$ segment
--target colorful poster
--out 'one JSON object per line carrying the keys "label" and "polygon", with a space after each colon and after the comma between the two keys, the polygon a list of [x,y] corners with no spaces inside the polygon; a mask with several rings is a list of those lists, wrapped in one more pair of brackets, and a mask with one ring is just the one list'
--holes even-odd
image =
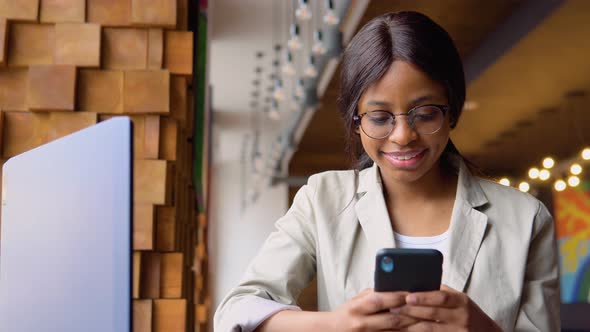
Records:
{"label": "colorful poster", "polygon": [[584,181],[577,187],[567,189],[561,192],[554,192],[554,213],[556,224],[557,238],[560,255],[561,295],[563,303],[590,303],[590,181]]}

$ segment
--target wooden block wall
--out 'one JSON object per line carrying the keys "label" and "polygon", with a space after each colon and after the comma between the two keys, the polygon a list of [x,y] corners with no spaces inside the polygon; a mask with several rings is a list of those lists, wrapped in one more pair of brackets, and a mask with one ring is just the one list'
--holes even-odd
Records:
{"label": "wooden block wall", "polygon": [[188,31],[188,0],[0,0],[0,162],[76,131],[117,116],[130,116],[134,126],[133,148],[134,154],[133,255],[133,308],[134,332],[188,332],[205,328],[207,323],[204,314],[211,309],[206,290],[206,260],[204,231],[195,209],[195,195],[192,180],[192,159],[193,115],[191,85],[193,54],[193,33]]}

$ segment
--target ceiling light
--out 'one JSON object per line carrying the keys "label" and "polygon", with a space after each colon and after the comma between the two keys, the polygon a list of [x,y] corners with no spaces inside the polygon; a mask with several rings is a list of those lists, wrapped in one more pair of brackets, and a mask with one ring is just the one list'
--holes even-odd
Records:
{"label": "ceiling light", "polygon": [[322,55],[326,53],[326,49],[324,46],[323,42],[322,31],[318,30],[316,30],[314,34],[314,43],[312,47],[312,52],[317,55]]}
{"label": "ceiling light", "polygon": [[559,180],[555,182],[554,187],[556,191],[562,191],[566,189],[567,185],[564,180]]}
{"label": "ceiling light", "polygon": [[576,163],[575,163],[571,165],[570,170],[571,174],[576,175],[577,175],[581,174],[582,170],[582,166],[580,164]]}
{"label": "ceiling light", "polygon": [[543,161],[542,163],[544,168],[549,169],[551,169],[555,164],[555,160],[550,157],[546,157]]}
{"label": "ceiling light", "polygon": [[533,179],[537,179],[539,176],[539,169],[534,167],[528,171],[528,174],[529,178]]}
{"label": "ceiling light", "polygon": [[467,100],[464,102],[463,109],[465,111],[471,111],[477,109],[479,106],[478,102]]}
{"label": "ceiling light", "polygon": [[286,50],[285,55],[284,63],[282,67],[282,71],[285,75],[290,76],[294,76],[296,72],[293,62],[293,60],[291,52],[287,51]]}
{"label": "ceiling light", "polygon": [[315,66],[315,60],[313,56],[314,55],[310,55],[309,60],[306,67],[304,71],[304,75],[310,78],[314,78],[318,76],[317,70]]}
{"label": "ceiling light", "polygon": [[280,79],[276,79],[275,82],[275,84],[273,92],[273,96],[275,100],[282,101],[284,98],[284,93],[282,87],[282,82]]}
{"label": "ceiling light", "polygon": [[580,178],[576,176],[570,176],[567,181],[569,186],[573,187],[577,187],[580,183]]}
{"label": "ceiling light", "polygon": [[299,7],[297,8],[295,12],[295,16],[300,20],[305,21],[311,19],[312,15],[312,14],[308,6],[308,1],[306,0],[299,0]]}
{"label": "ceiling light", "polygon": [[334,26],[338,24],[340,21],[339,17],[335,14],[334,9],[334,5],[332,0],[326,0],[326,12],[323,18],[323,19],[326,24]]}
{"label": "ceiling light", "polygon": [[276,121],[280,119],[280,114],[278,108],[278,104],[276,100],[273,100],[272,102],[272,106],[268,114],[269,118]]}
{"label": "ceiling light", "polygon": [[583,159],[586,160],[590,160],[590,148],[585,148],[582,152],[581,154]]}
{"label": "ceiling light", "polygon": [[510,186],[510,180],[507,178],[503,178],[499,180],[499,183],[505,186]]}
{"label": "ceiling light", "polygon": [[544,181],[550,178],[550,171],[546,169],[541,169],[539,173],[539,179],[543,181]]}
{"label": "ceiling light", "polygon": [[304,83],[303,79],[299,79],[295,87],[295,96],[302,99],[305,93],[304,88]]}
{"label": "ceiling light", "polygon": [[292,50],[297,50],[301,49],[302,46],[301,41],[299,37],[299,26],[295,23],[291,25],[290,30],[290,36],[291,36],[287,43],[289,49]]}
{"label": "ceiling light", "polygon": [[528,192],[530,190],[530,186],[526,181],[525,183],[524,181],[520,183],[518,188],[519,188],[520,191],[524,192]]}

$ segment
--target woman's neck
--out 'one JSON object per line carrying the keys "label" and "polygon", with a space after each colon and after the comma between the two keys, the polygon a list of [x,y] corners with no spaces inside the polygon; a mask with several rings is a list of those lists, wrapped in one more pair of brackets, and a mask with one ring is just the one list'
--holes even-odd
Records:
{"label": "woman's neck", "polygon": [[407,183],[407,182],[396,181],[395,179],[382,178],[386,199],[391,202],[398,202],[402,203],[409,202],[420,202],[430,200],[445,199],[455,195],[457,183],[457,176],[443,171],[439,162],[430,169],[426,174],[416,181]]}

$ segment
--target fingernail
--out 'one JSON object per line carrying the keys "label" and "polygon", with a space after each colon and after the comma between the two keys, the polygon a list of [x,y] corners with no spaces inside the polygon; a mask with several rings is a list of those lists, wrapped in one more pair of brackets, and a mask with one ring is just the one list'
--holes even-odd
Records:
{"label": "fingernail", "polygon": [[418,301],[417,296],[411,294],[406,297],[406,303],[411,304],[416,304]]}
{"label": "fingernail", "polygon": [[401,308],[397,307],[399,308],[390,308],[390,312],[394,314],[399,314],[401,312]]}

